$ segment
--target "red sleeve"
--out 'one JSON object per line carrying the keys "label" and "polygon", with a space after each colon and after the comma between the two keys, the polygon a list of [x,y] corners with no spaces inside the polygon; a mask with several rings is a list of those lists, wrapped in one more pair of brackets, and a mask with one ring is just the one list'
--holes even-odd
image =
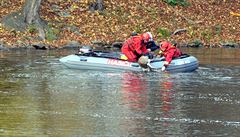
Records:
{"label": "red sleeve", "polygon": [[146,49],[146,45],[142,43],[142,41],[141,37],[134,37],[133,42],[134,40],[133,45],[135,50],[137,54],[141,55],[142,54],[148,53],[148,50]]}
{"label": "red sleeve", "polygon": [[170,49],[167,54],[166,59],[166,61],[170,64],[172,60],[174,53],[175,49]]}
{"label": "red sleeve", "polygon": [[135,50],[139,55],[143,53],[142,52],[141,47],[142,49],[141,45],[141,41],[137,41],[135,44]]}
{"label": "red sleeve", "polygon": [[148,51],[145,44],[140,43],[139,45],[136,45],[136,51],[140,56],[140,54],[144,54],[148,53]]}
{"label": "red sleeve", "polygon": [[146,47],[146,45],[142,45],[143,47],[142,48],[142,52],[145,54],[149,52]]}

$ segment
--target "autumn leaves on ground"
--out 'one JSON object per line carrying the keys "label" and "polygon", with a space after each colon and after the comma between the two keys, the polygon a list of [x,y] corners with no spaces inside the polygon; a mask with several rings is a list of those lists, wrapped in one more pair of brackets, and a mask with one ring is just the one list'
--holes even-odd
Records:
{"label": "autumn leaves on ground", "polygon": [[[40,15],[42,19],[48,22],[49,29],[44,31],[47,33],[46,40],[42,41],[37,39],[38,33],[33,26],[29,25],[27,31],[22,32],[7,29],[0,23],[0,42],[10,47],[25,45],[30,45],[35,42],[45,43],[54,47],[61,47],[71,41],[77,41],[83,44],[91,44],[95,41],[104,42],[102,43],[110,44],[117,41],[123,41],[129,37],[132,32],[139,32],[139,33],[148,31],[152,32],[156,41],[162,39],[173,40],[179,43],[188,43],[201,42],[205,45],[218,45],[225,42],[240,43],[240,31],[239,27],[240,21],[240,1],[236,0],[186,0],[186,5],[180,5],[172,6],[165,0],[132,0],[128,1],[124,0],[103,0],[104,10],[100,11],[97,10],[93,11],[89,10],[89,4],[96,1],[92,0],[79,1],[69,0],[42,0],[40,11]],[[25,1],[26,0],[2,0],[0,3],[0,20],[5,16],[12,12],[19,11],[22,7]],[[171,36],[170,33],[178,29],[186,29],[187,31],[177,35]]]}

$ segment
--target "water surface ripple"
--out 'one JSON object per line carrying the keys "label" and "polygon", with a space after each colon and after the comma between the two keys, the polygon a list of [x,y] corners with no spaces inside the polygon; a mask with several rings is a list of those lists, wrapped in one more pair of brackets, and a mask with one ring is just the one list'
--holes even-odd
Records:
{"label": "water surface ripple", "polygon": [[[143,137],[156,136],[231,136],[236,137],[240,135],[240,91],[240,71],[239,57],[229,55],[239,55],[239,50],[225,49],[209,49],[208,54],[200,49],[185,49],[185,52],[190,53],[198,58],[200,62],[200,66],[197,71],[189,73],[174,73],[150,72],[131,72],[87,71],[67,69],[57,60],[61,57],[75,52],[71,50],[37,51],[33,50],[27,51],[14,51],[0,52],[0,136],[111,136],[138,136]],[[232,61],[226,62],[226,58],[231,60]],[[217,54],[220,50],[221,55]]]}

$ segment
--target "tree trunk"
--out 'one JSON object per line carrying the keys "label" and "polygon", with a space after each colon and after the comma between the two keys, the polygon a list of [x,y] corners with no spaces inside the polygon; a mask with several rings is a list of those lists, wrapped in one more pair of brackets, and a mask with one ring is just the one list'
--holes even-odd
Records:
{"label": "tree trunk", "polygon": [[21,11],[15,12],[8,15],[3,18],[2,22],[5,27],[19,31],[25,31],[30,24],[34,25],[38,30],[39,34],[39,36],[43,41],[45,38],[44,25],[45,25],[44,21],[40,18],[39,11],[41,3],[41,0],[26,0],[24,5],[23,6]]}
{"label": "tree trunk", "polygon": [[23,10],[24,20],[27,25],[34,24],[35,24],[39,32],[39,37],[44,40],[45,39],[45,35],[42,21],[39,15],[39,11],[41,2],[41,0],[26,0],[24,5]]}
{"label": "tree trunk", "polygon": [[35,23],[35,21],[40,19],[39,14],[39,9],[41,1],[42,0],[26,0],[24,6],[23,12],[25,21],[28,25],[29,24]]}

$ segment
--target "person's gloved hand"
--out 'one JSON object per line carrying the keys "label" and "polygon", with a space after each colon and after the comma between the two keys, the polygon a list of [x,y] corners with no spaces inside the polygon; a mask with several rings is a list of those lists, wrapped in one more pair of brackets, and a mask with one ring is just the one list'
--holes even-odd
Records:
{"label": "person's gloved hand", "polygon": [[160,69],[163,71],[165,71],[167,66],[169,65],[169,62],[168,61],[164,61],[164,64],[162,68]]}
{"label": "person's gloved hand", "polygon": [[167,70],[166,69],[166,67],[164,66],[160,69],[163,71]]}
{"label": "person's gloved hand", "polygon": [[158,54],[161,55],[163,55],[163,51],[161,50],[159,50]]}

